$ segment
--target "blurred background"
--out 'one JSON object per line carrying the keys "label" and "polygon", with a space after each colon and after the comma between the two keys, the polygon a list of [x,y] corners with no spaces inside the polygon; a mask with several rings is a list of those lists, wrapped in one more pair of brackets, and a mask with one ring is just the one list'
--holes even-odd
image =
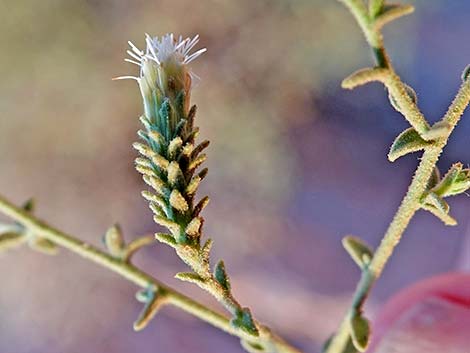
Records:
{"label": "blurred background", "polygon": [[[376,247],[403,196],[419,157],[416,153],[390,164],[385,156],[394,137],[408,126],[403,118],[389,106],[383,86],[374,83],[351,92],[340,90],[340,80],[355,70],[372,64],[368,48],[350,14],[334,0],[204,0],[194,1],[28,0],[0,2],[0,193],[19,204],[34,195],[38,204],[37,214],[58,228],[98,245],[107,227],[119,221],[128,240],[157,230],[145,201],[139,196],[144,184],[132,166],[136,153],[129,147],[135,139],[142,107],[137,85],[132,81],[111,82],[111,77],[137,73],[135,66],[123,62],[128,39],[143,47],[145,31],[155,36],[170,32],[190,36],[199,33],[208,52],[194,62],[193,69],[202,79],[193,93],[203,138],[211,139],[208,164],[210,172],[201,191],[212,198],[206,213],[206,233],[215,239],[213,261],[223,257],[231,275],[234,291],[242,303],[251,307],[257,318],[265,322],[306,352],[315,352],[335,328],[347,306],[360,273],[339,243],[344,234],[357,234]],[[134,299],[135,287],[117,276],[64,250],[56,257],[48,257],[24,248],[0,255],[0,353],[156,352],[163,353],[208,352],[243,352],[237,340],[173,308],[165,308],[143,333],[134,333],[131,326],[142,306]],[[399,74],[418,91],[420,106],[432,123],[441,117],[459,87],[461,70],[470,62],[470,1],[423,0],[414,2],[416,13],[385,29],[386,44]],[[470,270],[470,200],[465,195],[451,200],[452,211],[460,225],[446,228],[430,214],[418,213],[367,304],[370,317],[381,303],[401,288],[423,278],[447,271]],[[185,268],[168,247],[158,244],[137,254],[136,263],[169,284],[217,309],[219,305],[197,288],[172,278]],[[458,160],[469,164],[470,112],[466,113],[439,163],[442,171]]]}

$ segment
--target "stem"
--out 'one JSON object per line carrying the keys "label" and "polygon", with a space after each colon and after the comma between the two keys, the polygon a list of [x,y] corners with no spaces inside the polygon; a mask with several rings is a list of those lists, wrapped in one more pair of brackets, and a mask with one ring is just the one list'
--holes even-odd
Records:
{"label": "stem", "polygon": [[129,263],[113,257],[92,245],[56,229],[13,204],[0,195],[0,211],[7,216],[20,223],[30,231],[39,236],[43,237],[64,248],[78,255],[118,274],[141,288],[153,288],[165,293],[166,304],[171,304],[209,324],[246,342],[268,348],[271,353],[302,353],[274,334],[266,326],[260,326],[260,337],[255,337],[231,326],[229,319],[223,315],[184,295]]}
{"label": "stem", "polygon": [[[444,136],[434,141],[425,149],[410,186],[371,261],[367,268],[363,270],[361,277],[354,294],[351,306],[340,325],[338,330],[330,342],[324,353],[344,353],[350,338],[350,318],[354,313],[361,312],[364,304],[373,286],[382,273],[385,266],[402,237],[409,223],[416,212],[421,208],[420,199],[426,191],[427,183],[446,144],[452,132],[470,101],[470,80],[466,79],[462,85],[457,95],[442,120],[449,125],[450,129]],[[361,0],[340,0],[350,9],[364,33],[375,55],[378,66],[389,70],[391,76],[384,83],[398,103],[404,116],[418,132],[423,132],[429,129],[429,125],[423,115],[407,93],[404,84],[395,72],[384,47],[381,33],[373,27],[365,6]]]}
{"label": "stem", "polygon": [[352,312],[362,310],[362,307],[376,281],[380,276],[387,262],[401,238],[410,221],[416,212],[420,207],[420,198],[426,190],[427,181],[428,181],[443,149],[447,143],[449,137],[470,101],[470,82],[468,79],[461,87],[456,97],[449,108],[443,120],[449,124],[451,128],[446,136],[436,142],[428,147],[423,154],[421,161],[416,171],[412,181],[404,198],[373,257],[371,262],[367,269],[363,271],[362,275],[355,292],[350,310],[342,322],[338,331],[325,353],[336,353],[343,352],[349,340],[349,317]]}

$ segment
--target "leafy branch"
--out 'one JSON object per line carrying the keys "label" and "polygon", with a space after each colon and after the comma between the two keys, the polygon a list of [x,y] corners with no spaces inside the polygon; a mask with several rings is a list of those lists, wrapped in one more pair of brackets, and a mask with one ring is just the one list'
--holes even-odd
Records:
{"label": "leafy branch", "polygon": [[367,348],[370,334],[370,326],[367,319],[363,316],[363,306],[373,286],[382,273],[383,269],[415,213],[421,209],[428,211],[440,219],[447,225],[457,225],[456,220],[449,215],[450,208],[444,198],[464,193],[470,186],[470,169],[464,169],[461,163],[454,164],[442,179],[436,165],[438,160],[452,132],[470,101],[470,91],[469,66],[462,75],[463,83],[444,117],[431,127],[417,106],[417,99],[414,90],[402,81],[394,70],[383,44],[381,29],[384,25],[412,12],[413,8],[408,5],[388,5],[382,0],[370,0],[367,7],[363,0],[339,0],[349,8],[362,30],[374,54],[376,61],[376,67],[359,70],[344,80],[342,86],[349,89],[374,81],[382,82],[388,90],[390,102],[394,108],[404,116],[411,126],[397,137],[393,143],[388,156],[391,162],[406,154],[422,150],[424,151],[409,188],[375,253],[357,237],[346,237],[343,242],[345,248],[359,266],[362,274],[353,297],[351,306],[337,331],[325,344],[324,353],[364,352]]}
{"label": "leafy branch", "polygon": [[[251,352],[301,353],[300,351],[291,346],[265,326],[259,325],[259,333],[257,337],[235,327],[230,323],[230,319],[226,317],[170,287],[133,265],[130,258],[124,258],[109,249],[109,240],[120,238],[118,242],[127,253],[139,243],[148,245],[147,237],[138,238],[126,245],[121,232],[117,237],[109,235],[117,231],[114,226],[105,234],[105,242],[108,248],[107,252],[57,229],[36,217],[32,215],[29,201],[24,207],[18,207],[0,195],[0,211],[5,215],[14,220],[15,224],[3,224],[0,230],[0,252],[25,244],[49,244],[45,247],[31,246],[35,250],[51,254],[56,253],[59,247],[65,248],[87,260],[118,274],[130,282],[141,288],[136,295],[137,300],[144,303],[144,307],[134,325],[134,329],[138,331],[146,327],[150,321],[161,308],[168,305],[174,306],[229,334],[239,337],[244,347]],[[48,251],[53,248],[54,252]]]}

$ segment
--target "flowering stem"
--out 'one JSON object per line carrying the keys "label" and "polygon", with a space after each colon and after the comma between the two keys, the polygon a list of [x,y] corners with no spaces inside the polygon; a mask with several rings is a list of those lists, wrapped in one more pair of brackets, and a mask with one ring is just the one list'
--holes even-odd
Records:
{"label": "flowering stem", "polygon": [[[422,207],[422,197],[426,192],[428,183],[438,160],[452,132],[470,101],[470,80],[466,79],[460,89],[457,95],[442,120],[448,127],[447,132],[430,143],[424,150],[421,160],[406,194],[399,207],[380,244],[367,267],[363,269],[361,278],[356,288],[350,308],[337,331],[326,348],[325,353],[341,353],[346,352],[351,335],[351,327],[350,320],[352,316],[362,311],[364,303],[376,281],[380,276],[386,264],[415,213]],[[416,105],[409,97],[405,90],[405,86],[393,70],[390,61],[387,59],[383,62],[380,58],[388,58],[382,45],[377,47],[369,38],[378,38],[379,34],[371,35],[367,10],[364,11],[362,1],[348,0],[339,0],[347,5],[358,21],[375,53],[379,50],[382,54],[378,60],[378,65],[389,70],[391,78],[384,83],[391,92],[394,97],[400,98],[399,104],[401,111],[410,123],[414,121],[420,122],[419,126],[429,126]],[[418,132],[416,126],[412,124]]]}
{"label": "flowering stem", "polygon": [[274,334],[266,326],[260,326],[260,337],[254,337],[242,330],[234,328],[227,317],[182,294],[141,270],[130,263],[115,257],[81,240],[63,232],[51,226],[27,212],[23,209],[14,205],[4,197],[0,196],[0,211],[23,226],[30,231],[49,240],[55,244],[120,275],[127,280],[144,289],[152,289],[165,296],[165,304],[171,304],[213,326],[241,339],[245,345],[248,343],[254,346],[266,347],[264,352],[291,353],[302,353]]}

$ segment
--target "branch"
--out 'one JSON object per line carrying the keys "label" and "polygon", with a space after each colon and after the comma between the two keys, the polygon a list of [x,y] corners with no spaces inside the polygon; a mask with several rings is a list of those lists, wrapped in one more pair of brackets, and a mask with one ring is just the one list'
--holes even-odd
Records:
{"label": "branch", "polygon": [[23,209],[14,205],[4,197],[0,196],[0,211],[35,234],[88,260],[120,275],[127,280],[144,289],[157,293],[164,294],[157,306],[154,299],[145,308],[136,324],[137,329],[146,324],[155,313],[157,308],[170,304],[229,334],[239,337],[245,346],[260,347],[259,352],[288,353],[302,353],[287,343],[281,338],[273,334],[268,327],[260,325],[260,335],[256,337],[232,326],[229,319],[223,315],[184,295],[141,270],[130,263],[119,259],[83,241],[61,231],[33,216]]}
{"label": "branch", "polygon": [[[350,9],[363,31],[376,56],[379,69],[363,71],[349,77],[343,85],[349,88],[375,80],[382,81],[389,90],[391,104],[404,115],[413,128],[406,130],[406,137],[403,132],[394,143],[395,149],[401,142],[404,153],[424,149],[422,157],[407,192],[400,205],[381,242],[370,260],[364,263],[361,256],[364,246],[351,247],[347,248],[362,268],[362,274],[354,294],[351,306],[336,333],[326,344],[324,353],[340,353],[351,352],[351,342],[355,350],[365,351],[368,343],[369,327],[367,320],[362,317],[364,303],[376,281],[379,277],[415,213],[422,208],[430,211],[448,224],[453,224],[452,219],[447,213],[448,207],[444,200],[435,195],[437,202],[445,206],[441,211],[425,202],[427,197],[437,182],[434,178],[438,159],[447,143],[449,137],[470,101],[470,79],[464,71],[462,85],[454,100],[442,120],[431,128],[416,105],[416,100],[413,90],[403,83],[393,69],[382,43],[382,37],[379,30],[385,22],[411,12],[411,8],[406,6],[393,8],[386,21],[382,19],[380,25],[373,25],[379,16],[383,16],[378,8],[386,9],[384,3],[378,0],[374,1],[373,14],[369,14],[362,0],[340,0]],[[468,172],[464,171],[462,175],[464,186],[467,187]],[[386,79],[382,69],[387,69],[390,73]],[[420,138],[422,139],[418,146],[416,144]],[[391,159],[403,154],[399,153]],[[355,244],[359,243],[353,239]]]}

